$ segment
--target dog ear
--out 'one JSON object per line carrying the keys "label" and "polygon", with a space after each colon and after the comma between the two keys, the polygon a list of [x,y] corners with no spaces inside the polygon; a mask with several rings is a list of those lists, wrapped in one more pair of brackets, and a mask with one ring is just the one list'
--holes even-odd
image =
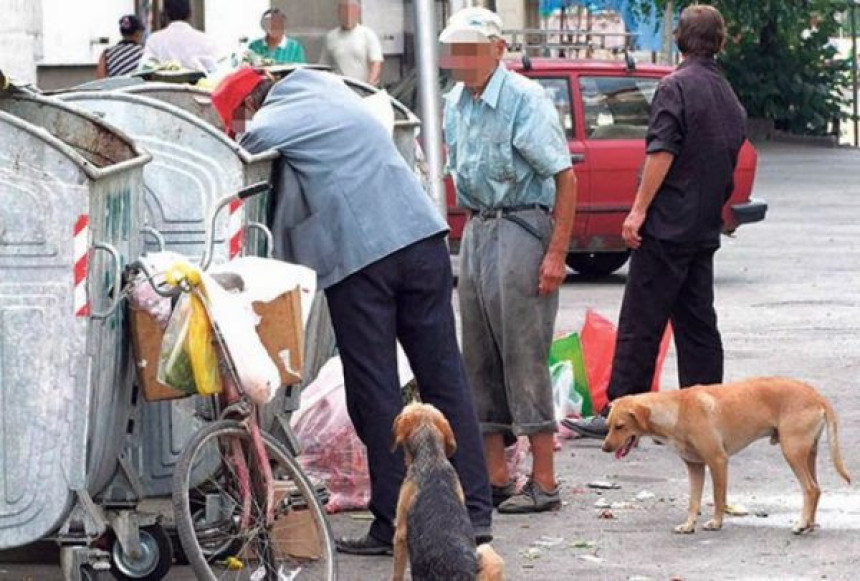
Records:
{"label": "dog ear", "polygon": [[393,452],[400,446],[404,445],[410,434],[412,432],[414,421],[411,414],[400,413],[394,420],[393,427],[394,441],[390,450]]}
{"label": "dog ear", "polygon": [[446,453],[446,456],[450,458],[455,453],[457,446],[453,431],[447,419],[440,413],[438,418],[435,419],[434,423],[442,435]]}
{"label": "dog ear", "polygon": [[644,405],[638,403],[631,406],[629,411],[632,421],[636,423],[640,431],[644,432],[649,430],[650,422],[650,408]]}

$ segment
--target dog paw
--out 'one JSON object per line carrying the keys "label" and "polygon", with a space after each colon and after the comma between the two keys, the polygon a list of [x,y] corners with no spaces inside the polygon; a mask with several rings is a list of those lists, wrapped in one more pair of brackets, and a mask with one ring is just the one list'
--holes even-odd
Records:
{"label": "dog paw", "polygon": [[722,526],[722,522],[719,522],[715,520],[710,520],[703,526],[704,530],[711,531],[716,531],[721,530]]}
{"label": "dog paw", "polygon": [[675,527],[673,532],[680,534],[693,534],[695,531],[695,525],[686,523]]}
{"label": "dog paw", "polygon": [[814,532],[818,525],[812,524],[798,524],[792,528],[793,534],[798,535],[806,534]]}

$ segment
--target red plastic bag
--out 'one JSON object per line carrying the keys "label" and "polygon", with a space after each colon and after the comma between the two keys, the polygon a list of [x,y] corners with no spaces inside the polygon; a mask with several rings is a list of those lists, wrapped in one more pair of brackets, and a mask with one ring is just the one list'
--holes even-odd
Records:
{"label": "red plastic bag", "polygon": [[[589,388],[595,412],[602,410],[608,402],[607,392],[611,374],[617,333],[616,326],[610,321],[593,311],[588,309],[581,334],[581,340]],[[652,392],[659,390],[662,368],[672,335],[671,325],[668,325],[661,342],[651,388]]]}
{"label": "red plastic bag", "polygon": [[329,514],[347,510],[367,508],[370,497],[370,486],[366,448],[358,438],[347,412],[342,369],[340,358],[331,358],[320,371],[317,377],[302,393],[302,406],[293,416],[291,423],[295,433],[302,445],[302,451],[298,458],[303,469],[312,479],[323,481],[329,489],[330,497],[326,509]]}

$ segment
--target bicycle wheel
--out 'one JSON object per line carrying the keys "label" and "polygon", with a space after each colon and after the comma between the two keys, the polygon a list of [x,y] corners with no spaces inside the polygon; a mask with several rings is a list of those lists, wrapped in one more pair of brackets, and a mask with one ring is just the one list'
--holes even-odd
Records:
{"label": "bicycle wheel", "polygon": [[266,499],[256,481],[261,472],[255,465],[250,434],[239,421],[221,420],[207,425],[194,435],[177,463],[173,481],[173,500],[177,532],[183,551],[197,578],[203,580],[284,581],[289,580],[336,580],[336,566],[333,542],[325,514],[313,487],[294,458],[268,433],[262,434],[275,482],[274,523],[266,526]]}

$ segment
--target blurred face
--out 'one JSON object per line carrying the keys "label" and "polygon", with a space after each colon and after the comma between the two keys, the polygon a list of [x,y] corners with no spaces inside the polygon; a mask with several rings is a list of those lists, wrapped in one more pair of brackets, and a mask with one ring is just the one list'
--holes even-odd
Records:
{"label": "blurred face", "polygon": [[473,43],[441,44],[440,49],[440,67],[449,70],[456,81],[463,82],[466,87],[473,90],[477,90],[483,87],[498,66],[504,54],[505,44],[503,40],[495,40],[485,43]]}
{"label": "blurred face", "polygon": [[234,112],[231,127],[233,133],[237,138],[246,132],[247,125],[252,119],[259,109],[259,107],[253,98],[249,96],[242,103]]}
{"label": "blurred face", "polygon": [[283,16],[275,16],[267,18],[264,22],[264,29],[268,37],[275,40],[280,41],[283,37],[285,33],[286,21]]}
{"label": "blurred face", "polygon": [[356,2],[349,1],[345,2],[340,2],[338,6],[338,16],[339,22],[342,28],[349,30],[355,27],[359,23],[361,16],[361,6]]}

